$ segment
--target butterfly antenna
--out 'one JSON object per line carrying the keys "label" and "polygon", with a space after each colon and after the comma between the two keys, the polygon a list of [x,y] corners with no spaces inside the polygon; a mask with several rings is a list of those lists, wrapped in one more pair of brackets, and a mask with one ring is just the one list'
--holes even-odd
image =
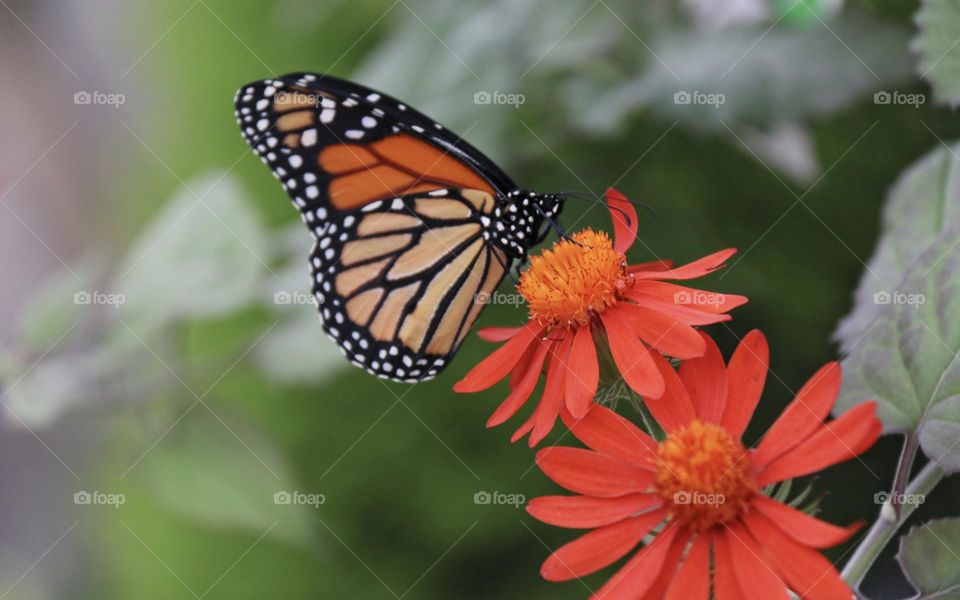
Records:
{"label": "butterfly antenna", "polygon": [[[604,200],[597,196],[591,193],[578,191],[571,191],[567,192],[561,192],[557,193],[558,196],[565,197],[574,198],[595,203],[604,203]],[[643,209],[650,213],[653,218],[657,220],[658,216],[656,210],[649,205],[637,201],[625,200],[635,206]],[[622,214],[624,214],[622,210],[615,207],[610,207]]]}

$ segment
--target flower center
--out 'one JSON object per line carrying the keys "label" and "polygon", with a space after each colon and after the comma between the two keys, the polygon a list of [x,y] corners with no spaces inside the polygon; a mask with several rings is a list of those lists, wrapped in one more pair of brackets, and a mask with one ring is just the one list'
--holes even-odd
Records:
{"label": "flower center", "polygon": [[673,518],[695,531],[702,531],[737,518],[748,505],[750,498],[758,489],[752,476],[749,457],[743,445],[722,427],[695,420],[685,428],[672,433],[659,446],[657,460],[656,491],[670,508]]}
{"label": "flower center", "polygon": [[627,286],[626,261],[624,255],[614,250],[611,240],[605,233],[586,229],[573,235],[572,240],[561,240],[540,255],[531,258],[529,269],[521,277],[517,288],[528,304],[531,317],[551,327],[571,327],[588,325],[592,314],[604,311],[618,302],[620,292]]}

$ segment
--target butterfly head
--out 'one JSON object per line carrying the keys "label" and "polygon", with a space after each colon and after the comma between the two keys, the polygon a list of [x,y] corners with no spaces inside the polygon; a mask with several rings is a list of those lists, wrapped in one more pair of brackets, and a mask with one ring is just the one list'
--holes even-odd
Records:
{"label": "butterfly head", "polygon": [[556,194],[543,194],[522,190],[517,190],[507,194],[505,202],[499,204],[495,209],[491,235],[496,244],[511,256],[518,259],[524,259],[530,248],[539,243],[547,236],[552,226],[556,225],[556,218],[562,209],[563,199]]}

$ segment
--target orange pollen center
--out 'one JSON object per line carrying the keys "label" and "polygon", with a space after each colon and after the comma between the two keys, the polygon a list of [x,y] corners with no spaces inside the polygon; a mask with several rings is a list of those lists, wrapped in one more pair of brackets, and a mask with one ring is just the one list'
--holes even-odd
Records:
{"label": "orange pollen center", "polygon": [[758,488],[752,475],[749,456],[741,442],[720,426],[695,420],[685,428],[672,433],[659,446],[657,460],[656,491],[670,509],[673,518],[694,531],[703,531],[737,518],[748,506],[751,498]]}
{"label": "orange pollen center", "polygon": [[561,240],[540,255],[531,258],[529,269],[521,277],[517,288],[528,304],[531,317],[550,327],[571,327],[588,325],[592,315],[603,311],[617,304],[620,294],[628,285],[629,277],[626,272],[626,258],[615,250],[609,237],[604,233],[586,229],[573,235],[572,240]]}

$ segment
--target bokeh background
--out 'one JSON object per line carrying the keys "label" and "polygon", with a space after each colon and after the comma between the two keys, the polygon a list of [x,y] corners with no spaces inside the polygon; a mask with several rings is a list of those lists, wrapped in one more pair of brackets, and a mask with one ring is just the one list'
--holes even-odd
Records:
{"label": "bokeh background", "polygon": [[[0,401],[0,598],[582,598],[589,594],[581,584],[549,585],[537,576],[543,558],[574,534],[540,525],[515,506],[475,503],[482,491],[531,497],[557,491],[534,467],[528,447],[509,444],[510,425],[487,432],[482,425],[505,391],[459,396],[450,387],[491,348],[473,337],[438,380],[415,386],[385,383],[347,365],[321,332],[309,296],[306,255],[312,242],[280,188],[241,141],[231,108],[234,90],[246,82],[302,69],[349,77],[402,99],[459,132],[532,189],[600,192],[611,184],[657,212],[644,217],[632,260],[669,257],[682,261],[731,245],[742,252],[703,287],[750,296],[731,324],[712,328],[727,353],[750,328],[763,327],[774,350],[767,394],[748,437],[755,440],[814,369],[838,355],[832,334],[873,249],[884,195],[904,167],[960,132],[955,112],[937,105],[911,46],[917,4],[887,0],[492,1],[395,0],[191,0],[147,1],[0,0],[0,286]],[[887,437],[862,459],[833,469],[815,481],[824,518],[843,523],[877,516],[874,494],[888,488],[900,441]],[[901,598],[911,593],[888,551],[864,587],[874,598]],[[571,199],[563,216],[567,227],[608,227],[603,209]],[[948,479],[914,516],[924,520],[955,507],[959,485]],[[490,306],[480,324],[516,324],[526,316],[522,307]],[[883,102],[883,93],[918,94],[923,103]],[[281,493],[300,493],[301,504],[274,502]],[[609,573],[584,580],[592,588]],[[841,562],[849,546],[831,552]]]}

